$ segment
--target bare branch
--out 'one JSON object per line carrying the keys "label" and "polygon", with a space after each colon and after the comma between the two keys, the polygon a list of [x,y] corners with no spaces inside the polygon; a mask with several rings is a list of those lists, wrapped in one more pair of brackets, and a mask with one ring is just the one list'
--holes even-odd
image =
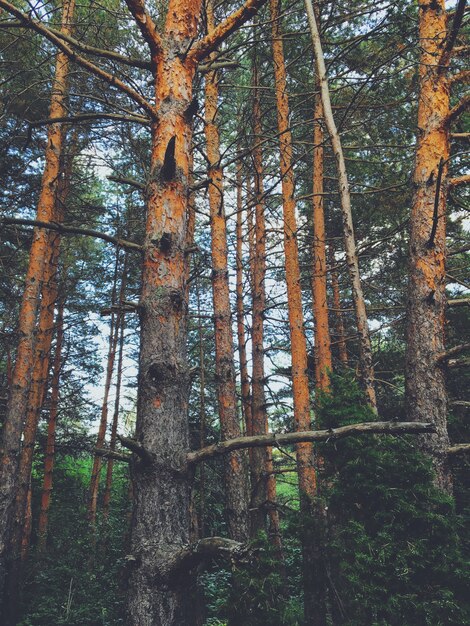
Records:
{"label": "bare branch", "polygon": [[98,456],[106,458],[124,462],[129,463],[131,458],[130,455],[120,453],[113,450],[102,448],[95,448],[94,453]]}
{"label": "bare branch", "polygon": [[146,125],[150,124],[150,120],[147,116],[133,115],[129,115],[113,113],[83,113],[70,116],[66,116],[54,118],[50,118],[33,121],[28,121],[29,126],[33,128],[35,127],[49,125],[60,122],[61,123],[79,124],[87,121],[105,119],[120,121],[124,121],[134,123]]}
{"label": "bare branch", "polygon": [[194,45],[188,56],[193,60],[198,62],[205,58],[212,52],[233,32],[240,26],[254,16],[262,5],[265,4],[266,0],[246,0],[246,2],[237,10],[231,14],[217,26],[214,30],[201,40]]}
{"label": "bare branch", "polygon": [[[82,52],[121,63],[128,66],[144,69],[151,71],[152,67],[151,62],[122,55],[116,52],[95,47],[84,43],[76,39],[70,35],[62,32],[50,26],[46,26],[49,32],[72,45],[73,47]],[[22,20],[14,20],[6,22],[0,22],[0,28],[9,28],[14,27],[19,28],[33,28],[32,23],[41,24],[35,20],[31,19],[29,24],[25,24]]]}
{"label": "bare branch", "polygon": [[459,32],[465,11],[466,4],[466,0],[459,0],[458,4],[455,11],[451,29],[446,39],[446,41],[439,63],[441,67],[447,66]]}
{"label": "bare branch", "polygon": [[459,103],[452,108],[449,112],[444,121],[445,125],[449,125],[455,121],[470,105],[470,95],[467,95],[462,98]]}
{"label": "bare branch", "polygon": [[449,179],[448,182],[448,187],[452,188],[470,183],[470,174],[468,174],[463,176]]}
{"label": "bare branch", "polygon": [[245,437],[240,437],[220,442],[192,452],[187,455],[187,464],[195,464],[225,454],[234,450],[257,447],[274,446],[283,446],[303,442],[336,441],[344,437],[365,434],[399,434],[435,432],[434,426],[429,423],[407,422],[365,422],[327,430],[307,431],[282,434],[268,433],[270,434]]}
{"label": "bare branch", "polygon": [[141,191],[145,190],[145,185],[137,180],[128,178],[111,175],[107,177],[110,181],[126,185],[128,185],[137,189]]}
{"label": "bare branch", "polygon": [[141,245],[131,241],[123,240],[113,236],[90,229],[61,224],[54,222],[49,222],[19,218],[4,217],[0,219],[0,223],[7,225],[29,226],[48,229],[59,232],[62,234],[85,235],[104,240],[117,246],[131,250],[135,250],[142,252],[143,248]]}
{"label": "bare branch", "polygon": [[156,57],[161,53],[162,47],[162,43],[154,22],[145,7],[144,0],[126,0],[126,4],[136,23],[139,28],[144,39],[148,45],[152,56],[152,60],[155,61]]}
{"label": "bare branch", "polygon": [[146,110],[154,120],[156,116],[154,108],[143,96],[115,76],[109,73],[85,58],[77,54],[64,40],[41,23],[35,21],[27,14],[18,9],[6,0],[0,0],[0,7],[16,17],[27,27],[43,35],[74,62],[86,69],[96,76],[125,93],[145,110]]}
{"label": "bare branch", "polygon": [[436,360],[438,362],[442,362],[452,358],[470,349],[470,343],[463,343],[452,348],[444,352],[437,355]]}
{"label": "bare branch", "polygon": [[118,435],[117,436],[118,439],[123,446],[127,448],[133,453],[140,457],[145,464],[152,464],[152,458],[148,450],[136,440],[122,436]]}
{"label": "bare branch", "polygon": [[470,452],[470,443],[461,443],[463,444],[458,444],[450,447],[448,448],[447,453],[450,455],[454,455],[462,453],[466,453]]}

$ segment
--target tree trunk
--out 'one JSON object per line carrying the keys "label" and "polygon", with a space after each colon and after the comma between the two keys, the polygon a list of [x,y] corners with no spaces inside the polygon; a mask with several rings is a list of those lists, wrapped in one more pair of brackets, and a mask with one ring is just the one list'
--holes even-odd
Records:
{"label": "tree trunk", "polygon": [[[223,192],[223,173],[220,164],[220,137],[216,119],[219,95],[217,71],[206,73],[205,84],[205,127],[210,185],[208,186],[212,243],[212,280],[215,326],[216,370],[218,404],[222,439],[237,437],[241,432],[237,409],[237,400],[229,284],[227,237]],[[226,500],[226,516],[229,535],[232,539],[243,541],[248,537],[248,508],[247,483],[245,454],[239,452],[229,455],[224,461],[225,490]],[[206,3],[207,26],[209,35],[213,32],[215,27],[212,3],[211,0]]]}
{"label": "tree trunk", "polygon": [[44,474],[38,528],[38,553],[44,553],[46,549],[49,513],[53,484],[53,472],[55,457],[55,448],[56,426],[58,410],[60,374],[62,363],[62,350],[64,334],[64,328],[65,288],[63,284],[60,293],[56,321],[56,343],[52,373],[50,407],[47,436],[44,467]]}
{"label": "tree trunk", "polygon": [[[117,437],[117,432],[119,417],[119,413],[121,394],[122,376],[124,345],[125,315],[121,312],[118,317],[117,326],[119,333],[119,342],[117,368],[115,394],[114,408],[109,447],[110,450],[115,450]],[[105,488],[103,498],[103,519],[107,520],[109,516],[109,511],[111,499],[111,494],[113,471],[113,458],[107,460]],[[123,283],[127,265],[125,261],[123,271]],[[119,300],[122,304],[122,299]]]}
{"label": "tree trunk", "polygon": [[152,460],[150,464],[136,457],[131,466],[134,502],[131,539],[132,562],[129,575],[128,624],[135,626],[175,626],[192,623],[187,577],[166,578],[165,567],[172,554],[188,543],[190,526],[189,511],[190,485],[178,472],[182,467],[188,446],[188,405],[190,378],[186,355],[187,317],[185,248],[187,240],[188,214],[188,198],[192,128],[187,112],[192,102],[192,82],[196,66],[183,61],[185,54],[196,33],[200,5],[172,0],[170,4],[165,27],[166,46],[156,60],[155,82],[157,119],[152,126],[151,172],[147,200],[147,214],[142,289],[140,304],[141,330],[136,438],[147,450]]}
{"label": "tree trunk", "polygon": [[347,346],[345,338],[345,331],[341,307],[341,301],[339,285],[338,274],[336,267],[336,263],[334,247],[333,243],[330,243],[328,250],[329,261],[333,299],[333,306],[334,312],[336,341],[335,342],[338,347],[338,354],[340,363],[344,366],[348,367],[348,361]]}
{"label": "tree trunk", "polygon": [[[101,411],[100,422],[95,447],[99,449],[103,448],[106,435],[108,412],[108,402],[114,368],[115,357],[117,348],[119,333],[119,326],[118,319],[112,312],[111,316],[106,370],[103,399]],[[90,523],[94,526],[96,519],[102,459],[101,455],[95,454],[90,481],[88,509],[88,516]],[[116,287],[119,259],[119,252],[117,252],[116,258],[111,302],[114,304],[116,297]],[[123,293],[124,275],[121,284],[121,294]]]}
{"label": "tree trunk", "polygon": [[[18,333],[20,337],[5,423],[2,431],[0,477],[0,592],[3,592],[11,537],[15,498],[17,493],[19,460],[23,422],[28,406],[29,391],[33,366],[34,333],[41,286],[48,243],[48,230],[36,228],[33,237],[20,312]],[[41,221],[51,221],[55,207],[60,168],[60,157],[62,150],[63,135],[60,122],[49,126],[45,155],[45,167],[42,180],[36,218]],[[53,85],[49,117],[54,118],[67,115],[65,104],[67,93],[67,83],[69,68],[69,59],[63,54],[58,52]],[[61,31],[65,34],[71,34],[74,9],[74,0],[67,0],[63,6]]]}
{"label": "tree trunk", "polygon": [[420,45],[418,131],[416,157],[413,182],[415,189],[411,212],[410,251],[407,318],[406,389],[407,417],[416,422],[424,417],[435,425],[437,433],[420,436],[423,450],[432,457],[439,487],[450,493],[452,489],[451,475],[446,452],[449,445],[447,430],[447,400],[443,367],[438,363],[437,356],[445,351],[444,340],[446,295],[445,291],[446,279],[445,266],[447,161],[449,157],[449,135],[446,119],[449,112],[449,88],[446,68],[441,67],[440,60],[447,33],[445,1],[430,2],[421,0],[419,4],[419,29]]}
{"label": "tree trunk", "polygon": [[252,416],[250,392],[250,384],[248,372],[246,346],[245,323],[245,317],[243,297],[243,230],[242,226],[243,220],[242,172],[242,164],[241,159],[237,164],[236,176],[237,194],[237,212],[236,235],[236,294],[237,316],[237,327],[238,347],[240,367],[241,401],[243,419],[246,433],[252,432]]}
{"label": "tree trunk", "polygon": [[312,38],[318,79],[320,87],[324,118],[331,142],[337,165],[340,199],[342,214],[346,261],[352,286],[352,293],[359,339],[360,366],[363,384],[369,404],[376,412],[376,399],[374,385],[374,376],[371,345],[365,303],[359,270],[357,250],[355,239],[351,208],[351,202],[346,167],[340,137],[337,130],[332,110],[326,71],[317,19],[311,0],[304,0]]}
{"label": "tree trunk", "polygon": [[[253,57],[252,75],[253,95],[253,121],[254,135],[253,160],[255,216],[254,233],[252,302],[252,435],[264,434],[268,431],[265,394],[264,343],[265,282],[266,266],[266,236],[263,179],[263,156],[261,147],[262,133],[257,54],[256,48]],[[254,538],[260,531],[266,531],[267,475],[272,451],[267,449],[252,450],[250,455],[251,477],[251,497],[250,501],[251,519],[251,533]]]}
{"label": "tree trunk", "polygon": [[[296,206],[294,198],[295,186],[293,166],[293,154],[292,137],[289,124],[289,106],[282,36],[280,24],[280,11],[279,0],[270,0],[272,24],[272,40],[278,125],[280,146],[280,161],[284,223],[284,242],[289,324],[291,343],[294,419],[295,427],[297,431],[310,429],[311,421],[309,392],[307,370],[307,349],[302,306],[301,282],[297,236]],[[305,531],[302,538],[304,593],[304,606],[305,624],[325,624],[324,605],[324,595],[320,588],[322,580],[314,543],[318,538],[310,537],[311,533]],[[300,504],[304,523],[309,525],[315,511],[314,499],[317,495],[317,487],[312,444],[305,442],[296,444],[296,450],[300,496]]]}
{"label": "tree trunk", "polygon": [[[136,437],[141,455],[134,454],[131,466],[134,500],[131,540],[132,561],[130,565],[128,603],[128,626],[178,626],[194,623],[190,591],[193,573],[187,570],[174,573],[171,568],[172,560],[190,538],[190,477],[185,473],[188,445],[188,406],[190,375],[186,357],[188,264],[185,252],[193,212],[188,200],[191,171],[192,113],[194,109],[192,85],[197,63],[220,42],[256,11],[257,0],[250,0],[202,40],[196,41],[202,0],[170,0],[162,36],[157,34],[153,23],[140,4],[132,1],[128,3],[151,49],[155,80],[155,104],[153,108],[151,169],[147,193],[147,219],[144,249],[142,290],[140,304],[141,333]],[[219,165],[215,158],[211,166]]]}
{"label": "tree trunk", "polygon": [[323,156],[324,150],[323,146],[324,138],[322,126],[323,118],[323,109],[320,96],[318,94],[315,99],[314,128],[313,173],[313,272],[312,284],[314,331],[315,375],[317,389],[327,391],[329,387],[329,375],[332,370],[332,361],[328,314],[327,285],[326,236],[324,210],[323,181]]}
{"label": "tree trunk", "polygon": [[[31,474],[36,436],[40,415],[47,389],[47,380],[49,373],[51,347],[54,330],[54,315],[59,286],[58,279],[61,236],[59,232],[48,231],[49,244],[45,261],[36,344],[34,350],[34,366],[31,386],[29,394],[29,404],[24,428],[22,449],[19,467],[19,484],[15,510],[15,527],[12,550],[17,553],[21,544],[21,559],[23,562],[28,554],[31,524],[25,512],[31,499]],[[77,135],[75,131],[67,154],[62,154],[60,177],[58,183],[56,202],[53,219],[58,225],[63,222],[65,207],[71,184],[73,163],[77,150]],[[18,571],[19,581],[21,585],[21,573]]]}

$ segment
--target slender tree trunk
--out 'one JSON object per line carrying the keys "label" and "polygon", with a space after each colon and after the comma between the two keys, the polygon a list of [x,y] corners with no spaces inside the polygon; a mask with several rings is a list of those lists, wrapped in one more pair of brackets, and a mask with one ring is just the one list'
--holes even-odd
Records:
{"label": "slender tree trunk", "polygon": [[340,363],[344,366],[348,367],[348,361],[347,346],[345,338],[345,331],[341,307],[341,301],[338,276],[338,272],[335,268],[336,264],[334,245],[330,243],[328,250],[331,281],[335,324],[336,342],[338,346],[338,352]]}
{"label": "slender tree trunk", "polygon": [[[207,72],[205,83],[205,127],[210,184],[208,189],[211,221],[212,249],[213,300],[214,304],[217,389],[222,439],[227,439],[239,436],[241,432],[237,409],[237,399],[229,286],[226,220],[224,208],[223,187],[223,173],[220,164],[220,139],[217,120],[219,90],[217,72]],[[226,512],[229,535],[232,539],[243,541],[248,537],[248,500],[246,488],[247,483],[245,453],[236,452],[224,459],[225,477]],[[210,35],[215,27],[212,4],[210,0],[206,4],[207,29]]]}
{"label": "slender tree trunk", "polygon": [[[257,53],[255,48],[252,65],[253,107],[254,144],[253,150],[255,210],[253,271],[252,304],[252,435],[265,434],[267,430],[267,420],[265,390],[264,345],[265,280],[266,270],[266,236],[263,179],[263,156],[261,148],[261,142],[262,132]],[[251,532],[252,536],[266,529],[267,477],[268,468],[270,464],[271,450],[266,449],[252,450],[250,457],[252,492],[250,501],[251,519]]]}
{"label": "slender tree trunk", "polygon": [[423,449],[433,460],[439,486],[450,494],[453,488],[446,451],[449,445],[447,430],[447,401],[444,372],[436,357],[444,351],[445,308],[446,304],[446,275],[445,264],[447,169],[449,154],[449,133],[446,121],[449,110],[449,88],[446,67],[441,67],[440,60],[446,38],[447,20],[444,0],[432,2],[419,0],[419,27],[420,49],[418,121],[418,132],[414,179],[415,192],[412,205],[411,216],[409,276],[407,319],[406,388],[407,415],[410,420],[415,421],[425,418],[436,426],[436,433],[420,436]]}
{"label": "slender tree trunk", "polygon": [[65,287],[63,283],[63,276],[58,306],[56,321],[56,343],[52,373],[50,406],[44,468],[44,475],[41,499],[38,528],[38,552],[44,553],[46,549],[48,525],[53,483],[53,474],[55,455],[56,426],[58,411],[60,374],[62,363],[62,352],[64,333],[64,329]]}
{"label": "slender tree trunk", "polygon": [[[201,317],[201,309],[199,283],[197,282],[196,287],[198,322],[199,356],[199,384],[200,415],[199,444],[201,448],[205,445],[206,437],[206,413],[205,390],[206,381],[205,370],[204,347],[203,327]],[[199,487],[200,501],[198,525],[201,538],[205,536],[205,522],[206,510],[205,512],[206,480],[205,465],[201,464],[199,468]]]}
{"label": "slender tree trunk", "polygon": [[329,388],[329,375],[332,370],[332,361],[328,314],[327,285],[326,236],[325,226],[323,186],[324,154],[323,142],[324,138],[322,126],[323,120],[323,109],[320,96],[318,94],[315,99],[314,128],[313,173],[313,270],[312,286],[314,330],[315,372],[316,385],[318,389],[325,391]]}
{"label": "slender tree trunk", "polygon": [[[115,358],[117,348],[119,333],[119,327],[118,318],[113,314],[111,314],[110,328],[106,371],[102,406],[99,427],[96,442],[96,448],[103,448],[106,435],[109,396],[114,368]],[[88,509],[88,517],[91,524],[94,525],[96,521],[98,499],[100,478],[102,463],[102,456],[95,454],[90,481]],[[119,259],[119,255],[117,252],[114,276],[114,280],[112,292],[112,303],[114,303],[116,298],[116,288]],[[124,275],[121,284],[121,294],[123,291]]]}
{"label": "slender tree trunk", "polygon": [[[125,329],[125,317],[124,313],[120,313],[116,325],[119,332],[119,341],[117,369],[114,408],[109,447],[111,451],[116,449],[117,432],[119,417],[119,413],[121,394],[122,377]],[[111,493],[113,473],[113,459],[109,458],[107,462],[105,488],[103,498],[103,519],[107,520],[109,516],[109,512],[111,499]],[[123,283],[127,267],[127,263],[125,261],[123,271]],[[122,299],[119,300],[122,304]]]}
{"label": "slender tree trunk", "polygon": [[349,187],[344,157],[340,137],[337,130],[332,110],[325,64],[323,54],[319,30],[312,0],[304,0],[312,38],[318,79],[320,87],[324,118],[331,142],[337,165],[341,208],[342,212],[346,260],[352,285],[352,293],[359,338],[360,364],[362,380],[368,401],[371,407],[376,411],[376,399],[374,385],[374,377],[371,342],[369,333],[365,303],[360,276],[351,207]]}
{"label": "slender tree trunk", "polygon": [[[302,304],[301,281],[297,235],[296,207],[294,198],[295,190],[292,137],[289,124],[289,105],[282,36],[280,24],[280,7],[279,0],[270,0],[272,24],[272,41],[280,150],[280,161],[284,223],[284,242],[289,324],[291,345],[294,414],[295,430],[308,430],[311,426],[310,403],[307,370],[307,349]],[[305,531],[302,538],[304,586],[304,608],[305,624],[318,626],[325,624],[323,579],[318,557],[313,542],[318,539]],[[317,486],[312,445],[304,442],[296,445],[296,450],[300,496],[300,504],[304,523],[310,526],[310,521],[315,515],[315,498],[317,494]]]}
{"label": "slender tree trunk", "polygon": [[[36,436],[40,415],[47,389],[47,380],[49,373],[51,347],[54,330],[54,315],[59,286],[58,279],[61,238],[60,233],[52,231],[48,232],[49,244],[45,262],[36,342],[33,373],[29,397],[29,404],[25,422],[19,468],[19,485],[15,510],[15,529],[13,534],[12,549],[15,553],[21,552],[21,559],[23,562],[28,554],[31,525],[31,521],[26,513],[31,499],[31,474]],[[56,205],[53,218],[56,223],[63,223],[65,205],[70,189],[73,163],[77,148],[77,137],[75,132],[67,154],[62,155],[60,176],[57,190]],[[18,580],[16,584],[21,585],[21,572],[17,571]]]}
{"label": "slender tree trunk", "polygon": [[[14,512],[14,506],[17,490],[19,460],[23,422],[28,406],[29,391],[33,366],[34,333],[41,286],[48,243],[48,231],[38,228],[34,231],[19,318],[19,341],[7,413],[2,433],[0,475],[0,591],[3,597],[4,585]],[[56,203],[56,195],[59,176],[63,136],[60,122],[49,126],[45,155],[45,165],[37,211],[37,220],[51,222]],[[68,57],[58,52],[49,114],[51,118],[67,115],[65,105],[69,67]],[[71,34],[74,9],[74,0],[67,0],[63,7],[61,29],[64,34]]]}
{"label": "slender tree trunk", "polygon": [[240,367],[241,397],[242,414],[245,427],[245,432],[252,432],[252,417],[250,391],[250,384],[248,372],[246,346],[245,323],[245,317],[243,297],[243,209],[242,182],[242,163],[240,160],[237,165],[236,177],[237,191],[237,212],[236,235],[236,294],[237,316],[237,326],[238,348]]}

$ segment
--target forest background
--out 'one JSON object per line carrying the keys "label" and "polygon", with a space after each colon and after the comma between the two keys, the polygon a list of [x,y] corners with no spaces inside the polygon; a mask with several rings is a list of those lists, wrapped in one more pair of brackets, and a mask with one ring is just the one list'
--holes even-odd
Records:
{"label": "forest background", "polygon": [[[27,2],[0,0],[1,100],[0,384],[4,458],[2,492],[2,559],[6,559],[2,606],[9,624],[352,624],[463,624],[469,620],[468,591],[468,390],[469,277],[467,34],[466,2],[324,2],[314,4],[328,80],[323,82],[312,24],[302,2],[233,4],[157,2]],[[210,544],[212,558],[186,562],[178,583],[143,583],[137,561],[162,573],[166,567],[135,555],[143,540],[138,518],[148,474],[144,463],[155,464],[173,490],[188,541],[222,537],[238,543]],[[170,457],[239,436],[312,430],[329,429],[333,436],[317,444],[288,442],[195,462],[187,484],[166,474]],[[169,59],[201,54],[189,80],[193,92],[168,133],[160,128],[167,114],[162,93],[169,64],[159,69],[157,30],[168,44],[172,11],[184,35]],[[137,397],[149,398],[145,347],[164,356],[152,376],[173,388],[169,418],[151,418],[170,435],[148,435]],[[168,296],[174,309],[152,337],[140,331],[146,314],[150,297],[166,288],[164,264],[173,260],[173,247],[181,253],[168,272],[182,279]],[[367,422],[416,423],[416,434],[360,434],[335,441],[334,429]],[[177,599],[182,585],[190,601],[193,619],[161,616],[157,600],[146,603],[144,596],[164,597],[168,585]],[[321,88],[326,86],[344,157],[354,228],[353,237],[346,219],[344,179]],[[15,453],[7,443],[15,405],[11,390],[21,396]],[[157,217],[172,226],[151,225],[152,207],[167,204],[175,211]],[[34,282],[39,285],[29,334],[23,331]],[[179,359],[168,369],[174,355],[187,349],[188,371],[179,379]],[[17,363],[29,337],[31,353],[23,377]],[[424,184],[419,177],[419,165],[428,146],[430,163]],[[182,341],[174,315],[187,317],[188,332]],[[43,262],[39,276],[31,274],[35,245]],[[171,336],[175,343],[155,346],[159,336]],[[181,414],[187,426],[172,421],[172,411]],[[137,615],[137,603],[154,617]],[[146,444],[164,447],[163,458]],[[187,398],[179,399],[177,387],[187,388]],[[164,259],[151,276],[153,260]],[[188,144],[184,159],[178,141]]]}

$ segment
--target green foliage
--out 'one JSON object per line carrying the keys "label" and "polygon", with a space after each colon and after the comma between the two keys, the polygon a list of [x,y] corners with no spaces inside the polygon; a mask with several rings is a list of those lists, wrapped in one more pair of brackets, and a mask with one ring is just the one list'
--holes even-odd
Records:
{"label": "green foliage", "polygon": [[[35,554],[34,538],[28,570],[28,578],[25,590],[23,617],[18,626],[117,626],[124,623],[124,601],[123,576],[128,504],[128,484],[127,469],[115,465],[112,504],[108,521],[99,520],[94,538],[87,518],[86,509],[87,493],[91,470],[91,460],[65,457],[60,460],[55,470],[54,498],[51,507],[47,552],[42,556]],[[33,482],[33,493],[40,494],[39,471]],[[33,503],[33,510],[37,512],[38,504],[37,499]]]}
{"label": "green foliage", "polygon": [[[469,623],[470,610],[464,593],[469,581],[458,533],[461,523],[453,508],[453,501],[433,487],[430,465],[417,451],[413,437],[396,438],[381,436],[351,437],[334,445],[322,444],[321,451],[325,465],[328,530],[330,537],[327,552],[337,597],[335,610],[343,614],[342,623],[352,626],[367,624],[381,625],[456,624]],[[370,409],[363,403],[361,393],[354,381],[332,376],[332,394],[323,396],[320,401],[319,418],[322,427],[332,427],[373,419]]]}
{"label": "green foliage", "polygon": [[[302,618],[302,604],[300,594],[300,564],[298,543],[290,541],[284,547],[285,563],[281,565],[277,551],[265,536],[260,536],[253,546],[255,556],[247,563],[237,565],[232,572],[218,569],[201,577],[208,615],[207,625],[226,623],[234,626],[241,624],[248,626],[300,626]],[[213,621],[224,618],[224,622]]]}

